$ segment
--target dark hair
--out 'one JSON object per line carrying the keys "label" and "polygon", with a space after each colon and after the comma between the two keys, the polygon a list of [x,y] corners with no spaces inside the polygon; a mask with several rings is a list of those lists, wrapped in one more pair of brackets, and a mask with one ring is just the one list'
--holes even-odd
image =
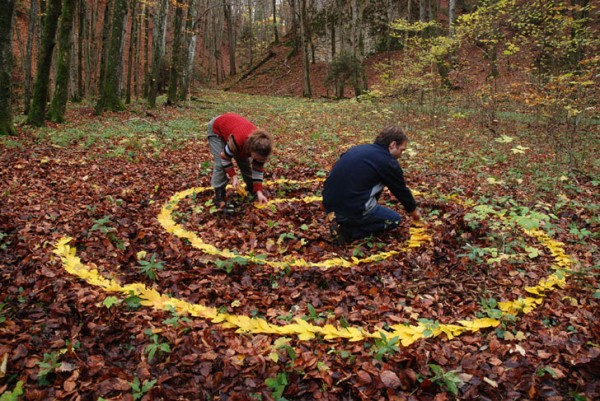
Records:
{"label": "dark hair", "polygon": [[245,144],[245,148],[248,153],[252,153],[253,152],[263,157],[268,157],[271,153],[272,149],[271,142],[272,142],[270,134],[265,131],[261,129],[257,129],[249,136]]}
{"label": "dark hair", "polygon": [[383,145],[387,148],[391,143],[395,141],[399,144],[404,144],[402,143],[408,142],[408,138],[404,132],[400,127],[393,125],[386,127],[379,133],[374,142],[377,144]]}

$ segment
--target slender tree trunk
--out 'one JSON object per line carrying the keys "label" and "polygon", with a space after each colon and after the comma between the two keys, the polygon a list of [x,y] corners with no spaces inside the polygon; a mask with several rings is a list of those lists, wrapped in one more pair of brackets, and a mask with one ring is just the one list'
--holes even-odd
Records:
{"label": "slender tree trunk", "polygon": [[193,64],[195,58],[197,38],[195,31],[195,22],[197,15],[197,8],[195,0],[188,0],[188,13],[186,23],[186,36],[185,34],[186,42],[185,48],[187,49],[185,55],[185,59],[181,86],[180,90],[179,99],[182,101],[186,100],[190,89],[191,80],[192,76]]}
{"label": "slender tree trunk", "polygon": [[72,45],[71,40],[71,34],[74,20],[75,8],[75,0],[62,0],[62,9],[59,30],[58,64],[57,65],[54,95],[49,108],[49,120],[60,123],[64,122],[64,116],[68,99],[69,77]]}
{"label": "slender tree trunk", "polygon": [[98,12],[98,6],[95,2],[90,5],[90,10],[89,17],[86,12],[87,37],[88,39],[85,43],[85,66],[86,76],[84,88],[85,92],[89,94],[90,93],[97,94],[97,81],[98,77],[96,68],[97,64],[97,52],[96,29],[95,21],[97,20]]}
{"label": "slender tree trunk", "polygon": [[159,9],[155,9],[153,35],[153,57],[151,77],[149,88],[148,103],[150,108],[154,108],[156,105],[156,100],[158,93],[159,78],[162,67],[165,52],[166,32],[166,21],[168,12],[169,0],[161,0]]}
{"label": "slender tree trunk", "polygon": [[183,22],[183,9],[184,5],[183,0],[176,0],[174,6],[176,7],[174,21],[174,27],[172,57],[169,80],[168,93],[168,98],[167,100],[168,104],[177,104],[178,97],[177,96],[177,91],[180,78],[181,64],[182,57],[181,56],[181,33]]}
{"label": "slender tree trunk", "polygon": [[453,36],[453,26],[455,15],[456,0],[449,0],[448,7],[449,32],[449,36]]}
{"label": "slender tree trunk", "polygon": [[144,3],[145,10],[143,19],[141,24],[145,25],[145,31],[143,28],[141,32],[145,32],[143,41],[144,49],[144,59],[143,78],[144,76],[143,86],[142,90],[144,98],[149,98],[150,94],[150,84],[151,80],[149,68],[149,58],[150,36],[149,20],[150,16],[150,8],[148,4]]}
{"label": "slender tree trunk", "polygon": [[59,18],[61,11],[61,0],[50,0],[48,4],[46,16],[44,20],[44,28],[42,38],[42,42],[41,53],[39,54],[37,66],[37,74],[31,108],[27,120],[27,124],[40,127],[44,124],[46,109],[46,103],[48,98],[49,90],[50,71],[52,62],[52,55],[55,44],[55,36]]}
{"label": "slender tree trunk", "polygon": [[253,51],[254,37],[253,20],[253,16],[251,0],[248,0],[247,4],[248,10],[248,23],[249,37],[248,41],[249,55],[249,65],[252,66],[253,62]]}
{"label": "slender tree trunk", "polygon": [[4,4],[0,7],[0,136],[5,135],[16,135],[16,130],[14,126],[11,105],[12,60],[11,38],[12,32],[12,25],[15,1],[13,0],[5,0]]}
{"label": "slender tree trunk", "polygon": [[301,0],[300,7],[301,7],[300,14],[301,39],[302,43],[303,55],[303,68],[304,72],[303,91],[303,96],[308,98],[312,97],[310,78],[308,44],[307,31],[308,19],[306,7],[306,0]]}
{"label": "slender tree trunk", "polygon": [[78,5],[77,14],[78,18],[77,55],[77,101],[81,101],[85,96],[84,71],[84,45],[86,37],[86,5],[84,0],[78,0]]}
{"label": "slender tree trunk", "polygon": [[130,105],[131,101],[131,92],[132,70],[134,65],[133,61],[134,57],[135,46],[137,37],[137,23],[136,25],[137,17],[136,15],[137,11],[137,0],[133,0],[132,3],[130,36],[128,56],[127,82],[126,87],[126,98],[125,103]]}
{"label": "slender tree trunk", "polygon": [[279,43],[279,38],[277,26],[277,15],[276,10],[277,12],[276,2],[277,4],[276,0],[272,0],[273,16],[273,21],[274,39],[274,43],[277,44]]}
{"label": "slender tree trunk", "polygon": [[299,38],[298,19],[298,9],[297,2],[305,0],[290,0],[290,3],[292,11],[292,26],[291,31],[292,29],[293,47],[293,54],[297,54],[300,46],[301,38]]}
{"label": "slender tree trunk", "polygon": [[115,0],[113,10],[111,35],[109,49],[105,71],[104,84],[100,94],[100,97],[96,106],[96,113],[100,114],[103,110],[119,111],[126,109],[119,97],[119,92],[120,74],[123,56],[122,52],[123,48],[122,43],[124,39],[124,29],[127,12],[127,0]]}
{"label": "slender tree trunk", "polygon": [[31,100],[31,91],[32,87],[31,83],[32,67],[32,62],[33,44],[35,36],[35,32],[38,10],[38,0],[31,0],[31,5],[29,17],[28,34],[26,49],[26,55],[24,69],[25,69],[24,84],[24,114],[28,114]]}
{"label": "slender tree trunk", "polygon": [[110,27],[112,5],[114,0],[106,0],[104,15],[102,35],[101,48],[99,52],[101,56],[100,63],[99,75],[97,92],[101,94],[105,85],[106,68],[107,64],[111,30]]}
{"label": "slender tree trunk", "polygon": [[227,31],[229,46],[229,52],[230,70],[229,75],[232,76],[237,73],[236,68],[236,59],[235,57],[236,41],[234,33],[234,25],[232,15],[232,9],[231,5],[229,1],[224,2],[224,15],[227,25]]}

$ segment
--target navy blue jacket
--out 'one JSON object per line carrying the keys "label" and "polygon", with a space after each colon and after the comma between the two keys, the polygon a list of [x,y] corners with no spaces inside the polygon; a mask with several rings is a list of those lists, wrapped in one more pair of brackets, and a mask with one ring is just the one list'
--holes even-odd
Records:
{"label": "navy blue jacket", "polygon": [[348,218],[359,218],[368,213],[377,205],[377,200],[386,186],[402,204],[409,214],[416,209],[416,203],[412,194],[405,184],[402,170],[396,160],[385,146],[373,143],[355,146],[343,154],[333,167],[324,185],[323,194],[323,204],[327,212],[333,212]]}

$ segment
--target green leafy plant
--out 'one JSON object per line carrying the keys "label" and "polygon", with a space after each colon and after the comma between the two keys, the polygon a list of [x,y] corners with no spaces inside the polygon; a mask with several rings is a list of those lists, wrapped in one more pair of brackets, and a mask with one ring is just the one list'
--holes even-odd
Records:
{"label": "green leafy plant", "polygon": [[105,217],[95,220],[94,219],[94,223],[88,233],[88,238],[92,232],[97,231],[101,232],[104,235],[114,244],[117,249],[123,250],[125,249],[125,245],[124,241],[118,238],[115,234],[116,230],[111,224],[110,216],[103,216]]}
{"label": "green leafy plant", "polygon": [[129,309],[134,309],[132,310],[139,309],[141,306],[141,298],[133,293],[131,290],[129,294],[124,300],[125,304]]}
{"label": "green leafy plant", "polygon": [[171,349],[168,342],[160,342],[159,336],[157,334],[153,333],[151,329],[147,329],[143,332],[151,339],[152,343],[147,345],[144,350],[144,353],[148,354],[148,361],[151,362],[158,351],[159,354],[164,353],[170,353]]}
{"label": "green leafy plant", "polygon": [[265,384],[272,389],[272,397],[277,401],[286,401],[286,399],[282,396],[288,384],[287,376],[288,375],[284,372],[276,374],[278,375],[274,378],[270,377],[265,380]]}
{"label": "green leafy plant", "polygon": [[434,375],[430,380],[444,388],[452,394],[457,396],[459,391],[459,387],[463,384],[462,380],[458,377],[455,371],[451,371],[445,372],[441,366],[434,364],[428,364],[429,369],[430,368]]}
{"label": "green leafy plant", "polygon": [[154,281],[157,279],[157,271],[160,271],[164,269],[163,262],[156,260],[156,254],[152,254],[149,261],[143,260],[138,260],[138,264],[137,268],[151,280]]}
{"label": "green leafy plant", "polygon": [[55,372],[61,366],[61,362],[58,361],[60,353],[54,351],[50,353],[44,353],[43,361],[37,363],[40,368],[40,372],[38,374],[38,380],[41,385],[48,385],[49,383],[47,379],[47,376]]}
{"label": "green leafy plant", "polygon": [[503,316],[503,312],[497,308],[498,306],[496,299],[492,298],[482,298],[480,301],[481,309],[484,313],[478,313],[478,317],[486,316],[495,319],[501,319]]}
{"label": "green leafy plant", "polygon": [[17,401],[20,396],[23,395],[23,382],[19,381],[15,384],[15,388],[11,391],[7,391],[0,395],[0,401]]}
{"label": "green leafy plant", "polygon": [[157,380],[155,379],[150,381],[146,379],[142,384],[139,379],[136,375],[133,380],[130,384],[133,398],[134,401],[140,399],[156,384]]}
{"label": "green leafy plant", "polygon": [[10,246],[10,242],[5,239],[8,237],[8,234],[6,234],[2,232],[0,232],[0,250],[6,250],[8,246],[9,244]]}
{"label": "green leafy plant", "polygon": [[392,355],[399,350],[398,344],[399,342],[399,336],[393,336],[388,340],[384,333],[380,333],[381,338],[374,338],[374,348],[376,351],[374,357],[377,360],[382,361],[385,355]]}
{"label": "green leafy plant", "polygon": [[113,296],[107,296],[102,303],[102,305],[108,309],[109,309],[113,306],[119,303],[120,301],[117,297]]}
{"label": "green leafy plant", "polygon": [[170,312],[172,316],[170,318],[163,320],[163,324],[169,325],[174,327],[177,328],[181,325],[182,322],[191,323],[190,319],[184,316],[183,317],[177,314],[176,310],[171,306],[169,306],[168,309]]}
{"label": "green leafy plant", "polygon": [[228,274],[230,274],[233,270],[233,269],[236,264],[242,266],[247,264],[248,263],[248,259],[244,257],[240,256],[236,256],[236,257],[225,260],[219,260],[215,261],[215,264],[217,268],[223,270]]}

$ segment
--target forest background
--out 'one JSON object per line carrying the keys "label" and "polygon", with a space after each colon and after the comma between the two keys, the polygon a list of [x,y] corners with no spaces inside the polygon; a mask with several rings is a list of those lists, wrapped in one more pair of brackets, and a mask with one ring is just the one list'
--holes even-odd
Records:
{"label": "forest background", "polygon": [[[1,156],[0,269],[0,399],[453,399],[594,399],[599,396],[598,235],[600,41],[597,3],[590,1],[461,0],[271,0],[223,1],[207,0],[7,1],[0,6],[0,136]],[[395,259],[386,254],[406,247],[401,235],[370,239],[339,250],[332,245],[319,208],[309,195],[320,195],[319,182],[340,153],[352,145],[371,140],[379,128],[392,122],[405,126],[412,140],[404,169],[421,202],[432,242]],[[172,216],[175,225],[200,234],[223,251],[208,255],[189,239],[165,234],[156,216],[174,195],[194,185],[207,186],[211,163],[201,136],[210,117],[230,110],[244,114],[276,135],[271,183],[274,199],[305,199],[297,204],[275,203],[248,221],[238,215],[229,217],[240,230],[215,215],[206,190],[183,198]],[[80,255],[86,269],[187,300],[193,306],[160,308],[152,292],[121,291],[113,284],[97,289],[97,278],[74,279],[65,248]],[[195,315],[199,304],[214,305],[216,315]],[[300,272],[290,266],[305,257],[315,265]],[[226,313],[253,318],[220,324]],[[267,335],[261,320],[280,327]],[[61,240],[65,235],[74,237],[71,249]],[[264,260],[278,259],[274,273]],[[414,238],[406,222],[402,234]]]}

